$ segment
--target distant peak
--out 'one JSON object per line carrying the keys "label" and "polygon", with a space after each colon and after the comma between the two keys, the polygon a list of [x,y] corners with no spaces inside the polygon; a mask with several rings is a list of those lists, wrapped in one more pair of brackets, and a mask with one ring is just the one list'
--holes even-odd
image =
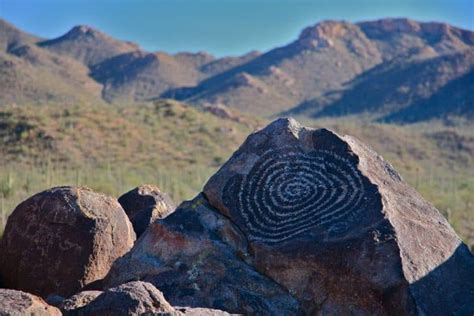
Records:
{"label": "distant peak", "polygon": [[74,38],[86,36],[93,36],[102,35],[102,33],[92,27],[85,25],[78,25],[73,27],[70,31],[65,34],[66,37]]}
{"label": "distant peak", "polygon": [[333,38],[340,37],[346,34],[348,28],[350,24],[344,21],[326,20],[328,21],[323,21],[316,24],[312,26],[305,28],[301,33],[299,38],[302,39],[310,37],[313,38],[319,38],[324,37]]}
{"label": "distant peak", "polygon": [[313,48],[323,48],[332,47],[334,44],[334,40],[340,38],[344,37],[349,31],[355,28],[355,25],[344,21],[339,21],[330,20],[326,21],[320,22],[312,26],[305,28],[301,33],[299,37],[298,41],[305,46]]}

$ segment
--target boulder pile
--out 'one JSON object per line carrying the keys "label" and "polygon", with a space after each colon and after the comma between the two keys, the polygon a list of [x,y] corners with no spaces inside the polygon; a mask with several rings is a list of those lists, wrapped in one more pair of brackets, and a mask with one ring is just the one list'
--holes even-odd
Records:
{"label": "boulder pile", "polygon": [[[228,313],[252,315],[353,315],[472,315],[474,311],[474,257],[441,214],[404,181],[389,163],[357,139],[324,129],[309,129],[290,119],[279,119],[251,135],[204,187],[193,200],[181,203],[176,210],[170,199],[156,187],[148,185],[136,188],[116,200],[83,188],[63,187],[45,191],[21,203],[10,217],[0,245],[0,277],[4,287],[29,292],[43,297],[65,315],[224,315]],[[30,294],[12,290],[0,290],[0,301],[16,302],[26,312],[40,303],[47,315],[54,315],[60,311]],[[140,237],[134,244],[135,233]]]}

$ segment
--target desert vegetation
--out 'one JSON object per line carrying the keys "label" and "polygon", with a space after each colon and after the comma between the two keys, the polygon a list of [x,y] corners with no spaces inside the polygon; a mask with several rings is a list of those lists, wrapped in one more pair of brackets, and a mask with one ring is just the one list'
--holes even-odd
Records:
{"label": "desert vegetation", "polygon": [[[116,197],[141,183],[157,184],[163,191],[168,192],[177,203],[195,196],[209,177],[228,159],[250,132],[264,124],[267,120],[242,116],[239,122],[219,117],[191,106],[171,100],[164,100],[151,103],[129,106],[125,105],[120,106],[80,104],[68,106],[55,104],[43,105],[5,106],[0,110],[1,142],[0,192],[1,222],[2,230],[10,213],[18,203],[30,196],[49,187],[63,185],[83,185]],[[405,179],[440,210],[471,248],[474,244],[473,214],[474,196],[474,173],[472,169],[474,148],[474,133],[468,125],[458,121],[449,126],[443,123],[423,123],[402,126],[369,122],[359,118],[313,120],[298,118],[309,126],[330,128],[342,134],[350,134],[362,139],[380,153],[398,169]]]}

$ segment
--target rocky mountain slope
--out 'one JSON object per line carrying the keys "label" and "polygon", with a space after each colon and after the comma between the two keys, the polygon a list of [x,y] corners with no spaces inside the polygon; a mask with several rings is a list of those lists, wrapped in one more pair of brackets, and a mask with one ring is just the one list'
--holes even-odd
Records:
{"label": "rocky mountain slope", "polygon": [[[419,99],[426,99],[447,83],[464,75],[472,69],[474,37],[474,32],[462,30],[440,23],[420,23],[404,19],[388,19],[372,22],[365,22],[356,24],[331,21],[319,23],[304,30],[296,41],[286,46],[274,49],[243,65],[203,81],[196,87],[179,89],[168,93],[167,95],[192,102],[199,103],[204,102],[221,103],[247,111],[268,115],[285,110],[300,110],[301,104],[308,110],[309,114],[330,115],[336,112],[339,116],[360,111],[360,107],[373,113],[384,114],[399,110],[416,101],[409,95],[417,95]],[[337,107],[337,95],[350,95],[352,103]],[[398,88],[406,95],[404,100],[393,100],[392,91]],[[362,92],[357,85],[360,81],[381,86],[366,86]],[[435,82],[428,90],[418,81]],[[354,109],[354,103],[359,107]],[[387,101],[393,101],[391,105]]]}
{"label": "rocky mountain slope", "polygon": [[[304,29],[294,42],[261,54],[256,52],[236,57],[216,58],[206,53],[179,53],[174,55],[163,52],[144,52],[136,44],[115,39],[88,26],[77,26],[57,39],[43,40],[19,31],[3,20],[0,26],[0,35],[2,71],[0,75],[2,86],[0,100],[4,102],[17,102],[24,99],[43,103],[55,99],[72,102],[87,99],[117,103],[153,100],[159,98],[174,98],[198,105],[213,104],[235,108],[244,112],[266,116],[288,113],[316,117],[370,114],[371,118],[399,122],[458,116],[473,117],[469,113],[472,103],[463,93],[470,87],[469,73],[473,70],[474,32],[435,22],[426,23],[403,19],[385,19],[376,21],[354,23],[335,21],[325,21]],[[436,116],[423,104],[434,104]],[[457,89],[452,95],[443,94],[443,89]]]}
{"label": "rocky mountain slope", "polygon": [[0,27],[0,101],[4,104],[40,103],[56,101],[69,104],[77,101],[102,103],[101,94],[101,85],[90,78],[89,74],[90,70],[87,66],[67,56],[53,53],[38,46],[40,39],[20,31],[1,19]]}
{"label": "rocky mountain slope", "polygon": [[[474,68],[474,49],[469,49],[459,53],[454,53],[428,59],[417,56],[409,58],[400,58],[378,65],[345,84],[343,89],[326,93],[324,96],[307,101],[287,112],[288,114],[318,117],[353,115],[368,115],[383,120],[395,121],[396,117],[398,122],[421,120],[438,117],[442,118],[451,115],[465,116],[472,119],[472,99],[468,96],[473,83],[468,80]],[[436,106],[438,103],[438,112],[433,111]],[[443,95],[442,90],[450,91]]]}

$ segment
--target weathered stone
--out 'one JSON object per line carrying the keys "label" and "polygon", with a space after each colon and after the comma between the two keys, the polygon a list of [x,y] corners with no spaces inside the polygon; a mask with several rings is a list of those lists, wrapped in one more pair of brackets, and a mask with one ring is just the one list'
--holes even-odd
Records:
{"label": "weathered stone", "polygon": [[256,271],[241,259],[249,256],[246,240],[238,229],[224,216],[211,207],[203,196],[199,196],[193,200],[184,203],[173,213],[164,219],[153,223],[136,243],[129,253],[116,261],[104,282],[105,286],[112,287],[131,280],[142,280],[152,283],[163,292],[170,303],[179,306],[203,307],[218,309],[233,313],[268,315],[293,315],[299,312],[298,303],[280,285]]}
{"label": "weathered stone", "polygon": [[64,314],[66,314],[71,311],[73,311],[85,306],[94,300],[100,295],[104,292],[101,291],[83,291],[74,295],[69,298],[65,299],[58,305],[57,305]]}
{"label": "weathered stone", "polygon": [[23,316],[27,315],[44,316],[62,316],[60,310],[55,307],[49,305],[41,298],[31,294],[17,290],[5,289],[0,289],[0,316]]}
{"label": "weathered stone", "polygon": [[127,214],[131,222],[138,237],[142,234],[151,223],[158,219],[164,218],[175,210],[176,206],[169,196],[161,191],[157,186],[151,185],[142,185],[122,195],[118,200]]}
{"label": "weathered stone", "polygon": [[235,154],[207,183],[201,195],[189,202],[185,202],[171,215],[152,224],[128,255],[116,261],[104,282],[105,286],[114,286],[130,280],[146,280],[160,288],[173,305],[217,308],[231,313],[284,315],[289,314],[358,314],[362,315],[409,314],[450,314],[471,315],[474,311],[474,258],[440,213],[402,180],[396,171],[377,154],[357,140],[349,136],[342,137],[330,131],[304,128],[291,119],[280,119],[250,136]]}
{"label": "weathered stone", "polygon": [[280,119],[250,136],[237,152],[206,184],[204,192],[210,204],[237,225],[248,241],[250,251],[246,261],[260,272],[282,285],[300,302],[306,314],[366,314],[370,315],[395,314],[472,314],[474,310],[474,260],[472,255],[440,213],[402,180],[396,171],[377,154],[356,139],[349,136],[342,137],[326,129],[315,130],[304,128],[292,119]]}
{"label": "weathered stone", "polygon": [[56,294],[67,297],[75,293],[87,284],[104,277],[115,260],[126,253],[133,245],[135,237],[132,226],[120,205],[115,199],[80,187],[58,187],[40,193],[21,203],[9,217],[2,240],[0,242],[0,274],[6,287],[24,290],[45,297],[51,294]]}
{"label": "weathered stone", "polygon": [[151,284],[146,282],[137,281],[130,282],[108,290],[102,293],[81,308],[69,310],[64,315],[112,315],[116,316],[127,315],[182,315],[182,313],[174,309],[165,299],[162,293]]}

